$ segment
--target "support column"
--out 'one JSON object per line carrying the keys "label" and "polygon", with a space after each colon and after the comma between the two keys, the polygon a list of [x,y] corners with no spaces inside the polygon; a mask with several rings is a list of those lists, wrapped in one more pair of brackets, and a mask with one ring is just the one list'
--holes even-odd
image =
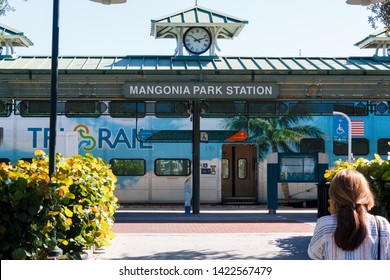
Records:
{"label": "support column", "polygon": [[193,214],[200,214],[200,101],[201,100],[197,99],[192,101],[193,116],[193,129],[192,138],[193,146],[192,165],[193,169],[192,171],[192,175],[193,183],[192,181],[193,193]]}

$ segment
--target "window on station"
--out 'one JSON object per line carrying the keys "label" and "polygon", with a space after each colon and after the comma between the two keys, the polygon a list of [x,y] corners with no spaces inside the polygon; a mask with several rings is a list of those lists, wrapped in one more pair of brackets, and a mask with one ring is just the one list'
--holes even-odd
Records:
{"label": "window on station", "polygon": [[11,102],[5,101],[0,101],[0,117],[9,117],[11,113],[12,109],[12,105]]}
{"label": "window on station", "polygon": [[222,178],[225,179],[229,179],[230,175],[229,168],[230,164],[229,159],[223,158],[222,161]]}
{"label": "window on station", "polygon": [[146,163],[144,159],[112,159],[111,158],[110,163],[113,173],[117,176],[142,176],[146,174]]}
{"label": "window on station", "polygon": [[299,149],[301,153],[324,153],[325,151],[325,143],[324,139],[320,138],[303,138],[302,140],[301,138],[299,145]]}
{"label": "window on station", "polygon": [[109,104],[109,108],[108,108],[110,116],[116,118],[114,117],[135,118],[141,118],[145,117],[146,113],[145,106],[145,102],[140,102],[120,101],[111,101]]}
{"label": "window on station", "polygon": [[238,178],[241,179],[246,179],[247,177],[247,172],[248,168],[247,159],[238,159]]}
{"label": "window on station", "polygon": [[[354,138],[356,139],[352,139],[352,154],[355,156],[360,155],[368,155],[369,153],[369,140],[366,138]],[[333,150],[335,155],[343,155],[347,156],[348,154],[348,143],[334,141],[333,144]]]}
{"label": "window on station", "polygon": [[22,117],[48,117],[50,116],[51,106],[50,100],[24,100],[20,102],[19,102],[17,106],[19,112]]}
{"label": "window on station", "polygon": [[379,138],[377,141],[377,151],[379,155],[389,155],[390,149],[390,138]]}
{"label": "window on station", "polygon": [[155,174],[158,176],[186,176],[190,175],[190,165],[191,163],[189,159],[158,159],[156,160],[155,161]]}
{"label": "window on station", "polygon": [[67,101],[65,104],[65,115],[68,117],[98,117],[107,109],[107,105],[103,102],[99,101],[74,100],[73,100],[71,101]]}
{"label": "window on station", "polygon": [[190,115],[189,104],[188,102],[178,101],[157,101],[155,105],[155,113],[156,117],[165,118],[188,118]]}

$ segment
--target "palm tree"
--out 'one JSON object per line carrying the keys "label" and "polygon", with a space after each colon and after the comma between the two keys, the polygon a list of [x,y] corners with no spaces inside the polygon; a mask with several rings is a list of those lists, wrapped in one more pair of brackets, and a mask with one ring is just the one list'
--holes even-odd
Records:
{"label": "palm tree", "polygon": [[[319,128],[311,125],[300,125],[301,122],[307,122],[312,120],[312,117],[308,116],[296,116],[287,115],[283,116],[258,118],[247,118],[242,116],[231,119],[224,120],[224,125],[226,129],[232,129],[237,130],[241,129],[247,131],[249,141],[255,141],[258,147],[260,161],[264,159],[271,150],[272,153],[279,152],[292,152],[298,149],[299,143],[300,140],[305,137],[314,137],[319,138],[325,135]],[[288,183],[282,183],[282,189],[285,197],[288,201],[290,197],[288,186]]]}

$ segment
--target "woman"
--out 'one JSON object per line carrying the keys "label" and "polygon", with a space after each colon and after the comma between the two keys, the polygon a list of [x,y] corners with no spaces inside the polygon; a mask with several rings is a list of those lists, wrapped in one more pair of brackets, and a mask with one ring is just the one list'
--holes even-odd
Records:
{"label": "woman", "polygon": [[[374,216],[368,213],[374,205],[374,198],[366,178],[359,172],[355,170],[343,169],[337,173],[331,182],[329,192],[330,202],[330,216],[324,216],[318,219],[311,241],[308,248],[308,254],[311,259],[346,260],[374,260],[379,259],[386,260],[390,260],[390,224],[384,217]],[[377,224],[380,229],[380,250],[378,249],[378,235]],[[378,257],[378,250],[381,253]]]}

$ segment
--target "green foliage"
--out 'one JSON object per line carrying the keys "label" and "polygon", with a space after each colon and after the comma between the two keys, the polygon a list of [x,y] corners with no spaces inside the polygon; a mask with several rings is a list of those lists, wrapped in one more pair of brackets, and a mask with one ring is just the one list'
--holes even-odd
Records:
{"label": "green foliage", "polygon": [[354,169],[364,174],[370,183],[373,192],[374,192],[376,200],[376,206],[372,209],[372,213],[384,216],[390,221],[390,160],[385,160],[381,159],[377,154],[374,160],[367,160],[363,158],[358,158],[355,162],[351,163],[339,160],[334,163],[334,168],[325,171],[324,177],[327,181],[331,181],[334,176],[339,170],[344,169]]}
{"label": "green foliage", "polygon": [[255,141],[258,146],[260,160],[264,160],[271,150],[274,152],[293,152],[298,149],[300,140],[306,137],[322,137],[326,134],[314,126],[302,124],[300,122],[308,122],[312,120],[312,116],[294,116],[287,115],[276,117],[248,118],[242,116],[231,119],[227,119],[223,122],[226,129],[241,129],[247,131],[250,141]]}
{"label": "green foliage", "polygon": [[389,32],[390,26],[390,1],[388,0],[386,2],[380,3],[370,5],[367,9],[371,12],[371,14],[368,18],[368,21],[372,27],[372,28],[376,29],[378,27],[377,24],[378,22],[384,25]]}
{"label": "green foliage", "polygon": [[58,245],[69,259],[79,259],[83,248],[107,246],[114,235],[110,230],[114,222],[114,212],[118,208],[117,199],[113,193],[115,186],[116,179],[109,166],[101,159],[88,154],[83,157],[79,155],[67,158],[57,155],[56,174],[50,179],[48,172],[48,157],[41,151],[37,151],[32,163],[21,161],[14,165],[0,163],[0,259],[39,259],[46,258],[49,251]]}

